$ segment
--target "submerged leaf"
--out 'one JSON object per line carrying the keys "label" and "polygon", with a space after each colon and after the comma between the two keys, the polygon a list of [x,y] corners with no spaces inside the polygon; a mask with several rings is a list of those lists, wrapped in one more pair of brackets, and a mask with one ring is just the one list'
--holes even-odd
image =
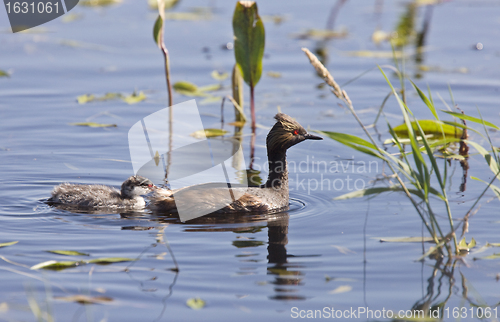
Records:
{"label": "submerged leaf", "polygon": [[105,124],[93,122],[81,122],[77,123],[70,123],[70,125],[79,126],[97,127],[117,127],[117,125],[115,124]]}
{"label": "submerged leaf", "polygon": [[47,252],[53,253],[61,255],[72,256],[89,256],[89,254],[76,251],[66,250],[48,250]]}
{"label": "submerged leaf", "polygon": [[75,302],[81,304],[103,304],[108,303],[113,301],[113,299],[109,297],[105,296],[97,296],[93,297],[85,295],[80,294],[78,295],[67,296],[61,297],[54,297],[54,299],[59,300],[70,302]]}
{"label": "submerged leaf", "polygon": [[238,1],[233,16],[234,50],[237,64],[241,70],[244,81],[251,87],[254,87],[260,79],[262,71],[262,60],[264,52],[265,40],[265,32],[263,23],[258,13],[257,4],[253,1]]}
{"label": "submerged leaf", "polygon": [[13,242],[0,243],[0,248],[10,246],[18,243],[18,241],[11,241]]}
{"label": "submerged leaf", "polygon": [[229,132],[224,130],[218,129],[207,129],[203,130],[199,130],[192,133],[190,135],[196,138],[201,139],[213,137],[216,137],[225,135],[225,134]]}
{"label": "submerged leaf", "polygon": [[[450,137],[453,138],[461,138],[463,130],[462,129],[445,123],[437,120],[419,120],[418,123],[422,129],[426,136],[431,135],[430,139],[443,139],[443,132],[444,134],[444,138]],[[401,138],[408,138],[408,128],[406,124],[402,124],[393,128],[394,132]],[[418,127],[415,120],[411,122],[414,133],[418,133]]]}
{"label": "submerged leaf", "polygon": [[428,242],[432,242],[434,241],[432,237],[381,237],[383,238],[378,237],[374,237],[371,239],[379,239],[381,243],[382,242],[386,242],[407,243],[417,243]]}
{"label": "submerged leaf", "polygon": [[200,310],[201,309],[206,305],[205,301],[199,298],[191,298],[186,301],[186,305],[192,309],[196,310]]}

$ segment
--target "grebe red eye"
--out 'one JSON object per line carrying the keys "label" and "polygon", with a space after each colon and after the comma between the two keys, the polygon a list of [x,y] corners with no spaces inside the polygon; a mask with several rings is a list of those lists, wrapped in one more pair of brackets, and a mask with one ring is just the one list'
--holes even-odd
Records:
{"label": "grebe red eye", "polygon": [[150,189],[153,185],[152,184],[148,184],[148,186]]}
{"label": "grebe red eye", "polygon": [[294,130],[293,134],[296,135],[300,134],[299,133],[299,131],[298,130]]}

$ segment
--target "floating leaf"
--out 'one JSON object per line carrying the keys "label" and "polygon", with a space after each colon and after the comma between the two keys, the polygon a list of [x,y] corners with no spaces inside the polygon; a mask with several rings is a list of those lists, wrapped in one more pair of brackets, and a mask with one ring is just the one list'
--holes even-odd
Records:
{"label": "floating leaf", "polygon": [[342,285],[333,290],[328,293],[331,294],[338,294],[348,292],[352,290],[352,286],[348,285]]}
{"label": "floating leaf", "polygon": [[[164,6],[164,10],[168,10],[173,8],[178,4],[180,0],[162,0]],[[148,0],[148,4],[151,10],[158,10],[158,0]]]}
{"label": "floating leaf", "polygon": [[206,304],[202,299],[198,298],[191,298],[186,301],[186,305],[192,309],[197,310],[199,310],[203,308]]}
{"label": "floating leaf", "polygon": [[121,257],[110,257],[106,258],[99,258],[86,261],[86,263],[92,264],[90,263],[99,264],[108,264],[120,262],[125,262],[136,261],[137,259]]}
{"label": "floating leaf", "polygon": [[121,98],[123,94],[119,93],[106,93],[105,95],[101,96],[96,96],[93,94],[87,94],[76,97],[79,104],[83,104],[88,103],[94,101],[103,101]]}
{"label": "floating leaf", "polygon": [[18,243],[18,241],[11,241],[13,242],[0,243],[0,248],[10,246]]}
{"label": "floating leaf", "polygon": [[89,256],[89,254],[76,251],[66,250],[50,250],[46,252],[48,252],[57,254],[61,255],[72,256]]}
{"label": "floating leaf", "polygon": [[265,243],[261,241],[251,240],[237,240],[232,242],[232,245],[238,248],[255,247],[265,245]]}
{"label": "floating leaf", "polygon": [[347,29],[344,29],[340,31],[336,31],[327,29],[310,29],[306,31],[301,33],[292,35],[293,38],[302,39],[309,39],[311,38],[323,40],[324,39],[340,38],[344,38],[347,37],[348,33]]}
{"label": "floating leaf", "polygon": [[158,166],[160,161],[160,156],[158,151],[157,150],[153,158],[155,162],[155,165]]}
{"label": "floating leaf", "polygon": [[500,253],[495,253],[495,254],[483,257],[474,257],[474,260],[485,259],[499,259],[500,257]]}
{"label": "floating leaf", "polygon": [[201,105],[206,105],[216,103],[220,103],[222,99],[222,97],[218,96],[209,96],[203,99],[203,100],[198,103]]}
{"label": "floating leaf", "polygon": [[69,13],[68,13],[64,15],[61,20],[62,22],[67,23],[74,21],[79,20],[83,18],[83,14]]}
{"label": "floating leaf", "polygon": [[33,266],[29,269],[34,270],[43,269],[60,270],[68,268],[74,267],[85,264],[85,262],[83,261],[59,261],[49,260],[51,261],[46,261]]}
{"label": "floating leaf", "polygon": [[123,1],[121,0],[82,0],[78,3],[82,6],[89,7],[104,7],[121,3]]}
{"label": "floating leaf", "polygon": [[142,101],[146,99],[146,96],[143,91],[138,92],[140,93],[133,92],[131,95],[123,96],[121,97],[123,101],[129,104],[135,104]]}
{"label": "floating leaf", "polygon": [[[463,130],[462,129],[445,123],[437,120],[419,120],[418,123],[427,137],[428,135],[432,135],[431,139],[443,139],[443,132],[445,138],[449,137],[454,138],[461,138]],[[408,128],[405,123],[400,125],[393,128],[393,129],[397,136],[403,138],[408,138]],[[411,124],[414,132],[418,133],[418,127],[416,121],[412,121]]]}
{"label": "floating leaf", "polygon": [[105,304],[113,301],[113,299],[109,297],[103,296],[97,296],[93,297],[85,295],[76,295],[60,297],[54,297],[54,299],[69,302],[75,302],[81,304]]}
{"label": "floating leaf", "polygon": [[406,54],[401,51],[374,51],[365,50],[361,51],[352,51],[344,52],[345,55],[350,56],[356,57],[373,58],[392,58],[394,57],[398,59],[404,58],[408,57],[408,54]]}
{"label": "floating leaf", "polygon": [[117,127],[117,125],[115,124],[105,124],[93,122],[80,122],[78,123],[70,123],[70,125],[76,126],[80,126],[97,127]]}
{"label": "floating leaf", "polygon": [[210,84],[212,85],[201,86],[203,87],[198,87],[198,91],[203,92],[208,92],[220,90],[223,87],[219,84]]}
{"label": "floating leaf", "polygon": [[10,74],[8,72],[1,70],[0,71],[0,77],[10,77]]}
{"label": "floating leaf", "polygon": [[173,88],[175,91],[181,94],[188,96],[197,96],[199,93],[198,88],[195,84],[185,81],[182,81],[174,83]]}
{"label": "floating leaf", "polygon": [[211,77],[215,79],[215,80],[222,81],[228,78],[229,77],[229,73],[225,72],[222,73],[217,71],[218,70],[213,70],[211,74]]}
{"label": "floating leaf", "polygon": [[434,241],[432,237],[372,237],[372,239],[379,239],[381,243],[382,242],[388,242],[407,243],[415,243],[428,242],[432,242]]}
{"label": "floating leaf", "polygon": [[473,237],[470,243],[468,243],[466,242],[465,237],[459,242],[458,247],[461,250],[469,251],[472,248],[476,246],[476,242],[474,238]]}
{"label": "floating leaf", "polygon": [[281,78],[282,76],[283,75],[279,72],[269,71],[268,73],[267,71],[267,76],[274,78]]}
{"label": "floating leaf", "polygon": [[218,129],[207,129],[203,130],[199,130],[192,133],[190,135],[196,138],[201,139],[213,137],[216,137],[225,135],[225,134],[229,132],[224,130]]}
{"label": "floating leaf", "polygon": [[265,32],[263,23],[258,13],[257,3],[251,1],[238,1],[233,16],[234,50],[237,64],[241,70],[244,81],[252,88],[257,84],[260,79],[262,71],[262,60],[264,52],[265,40]]}

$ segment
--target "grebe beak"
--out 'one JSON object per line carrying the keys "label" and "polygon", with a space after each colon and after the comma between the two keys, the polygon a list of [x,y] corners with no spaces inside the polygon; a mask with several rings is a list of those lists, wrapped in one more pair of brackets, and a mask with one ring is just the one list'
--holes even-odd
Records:
{"label": "grebe beak", "polygon": [[316,140],[323,140],[323,138],[318,136],[313,135],[311,134],[307,133],[304,135],[303,136],[307,141],[307,139]]}

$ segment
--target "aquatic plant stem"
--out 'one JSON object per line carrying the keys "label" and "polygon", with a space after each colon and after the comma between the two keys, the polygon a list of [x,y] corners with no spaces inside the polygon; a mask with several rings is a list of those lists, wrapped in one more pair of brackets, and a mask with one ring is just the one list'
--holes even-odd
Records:
{"label": "aquatic plant stem", "polygon": [[[164,44],[162,38],[161,47],[164,56],[165,66],[166,83],[168,95],[168,106],[173,106],[172,87],[170,77],[170,65],[169,54],[167,49]],[[172,114],[170,111],[170,119],[172,119]]]}

